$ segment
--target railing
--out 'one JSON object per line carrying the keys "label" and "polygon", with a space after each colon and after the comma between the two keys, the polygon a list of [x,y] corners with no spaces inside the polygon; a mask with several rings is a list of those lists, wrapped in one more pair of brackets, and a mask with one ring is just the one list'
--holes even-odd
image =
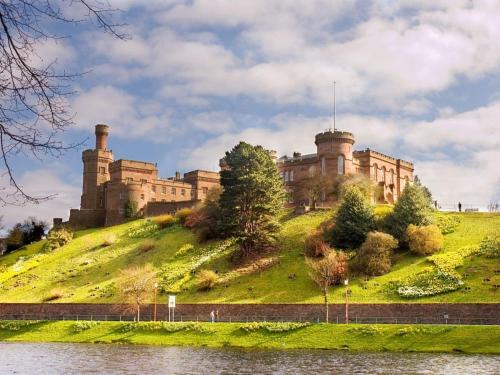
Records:
{"label": "railing", "polygon": [[[436,317],[428,317],[424,316],[412,317],[381,317],[349,316],[349,324],[441,324],[464,325],[500,325],[500,317],[448,317],[444,316]],[[60,321],[77,321],[81,320],[92,321],[113,321],[132,322],[136,320],[135,315],[65,315],[43,314],[16,314],[12,315],[0,315],[0,320],[37,320]],[[215,317],[215,322],[306,322],[321,323],[325,321],[324,315],[319,316],[261,316],[257,315],[243,316],[233,316],[227,315]],[[210,315],[175,315],[175,322],[211,322]],[[345,324],[345,317],[340,315],[330,316],[329,322],[335,324]],[[140,317],[140,321],[152,321],[154,316],[145,314]],[[168,321],[168,316],[163,316],[157,315],[157,321]],[[174,321],[173,316],[170,321]]]}

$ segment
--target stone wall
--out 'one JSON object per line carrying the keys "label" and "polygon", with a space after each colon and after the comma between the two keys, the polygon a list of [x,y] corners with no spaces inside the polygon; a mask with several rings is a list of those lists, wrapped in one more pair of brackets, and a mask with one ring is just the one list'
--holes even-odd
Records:
{"label": "stone wall", "polygon": [[[349,304],[349,316],[351,321],[368,322],[389,322],[412,323],[421,322],[436,323],[469,323],[500,324],[500,304],[484,304]],[[211,311],[218,311],[220,320],[244,321],[249,320],[297,320],[322,321],[324,317],[324,306],[320,304],[178,304],[175,311],[177,319],[192,320],[207,320]],[[78,304],[64,303],[28,304],[5,303],[0,305],[0,316],[27,315],[31,318],[39,317],[40,319],[61,316],[71,317],[88,315],[99,316],[117,316],[122,315],[129,316],[133,315],[128,305],[114,304]],[[343,322],[345,314],[345,304],[330,304],[330,311],[331,321]],[[159,319],[164,319],[168,314],[168,310],[165,304],[157,304],[157,315]],[[145,317],[153,313],[153,305],[147,305],[142,308],[142,315]]]}
{"label": "stone wall", "polygon": [[200,201],[195,201],[189,200],[191,201],[169,202],[148,202],[144,209],[144,216],[149,217],[156,216],[164,214],[173,214],[177,211],[184,208],[189,208],[193,209],[196,205],[200,203]]}
{"label": "stone wall", "polygon": [[101,227],[105,225],[105,217],[106,213],[104,209],[71,209],[70,212],[69,224],[72,228],[76,230],[90,228]]}

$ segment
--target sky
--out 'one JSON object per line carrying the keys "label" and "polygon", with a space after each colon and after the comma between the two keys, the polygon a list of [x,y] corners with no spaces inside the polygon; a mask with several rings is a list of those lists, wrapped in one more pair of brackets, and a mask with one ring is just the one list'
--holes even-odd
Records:
{"label": "sky", "polygon": [[[68,37],[38,45],[38,54],[45,63],[54,62],[68,72],[88,72],[74,82],[75,94],[69,98],[76,123],[62,135],[66,142],[87,141],[83,149],[94,147],[94,124],[103,123],[110,125],[109,145],[115,157],[157,162],[160,176],[167,177],[194,169],[218,170],[218,159],[241,140],[279,151],[278,155],[315,152],[314,135],[333,126],[333,81],[336,85],[337,128],[355,133],[355,149],[370,148],[389,155],[414,162],[416,175],[430,188],[434,198],[445,206],[457,203],[478,207],[500,198],[500,1],[432,0],[364,1],[324,0],[190,0],[111,0],[111,6],[121,9],[115,18],[131,38],[125,41],[114,38],[93,25],[62,26]],[[50,221],[55,217],[68,218],[70,208],[79,208],[82,179],[81,149],[67,152],[62,158],[35,160],[23,156],[13,160],[17,179],[26,191],[36,195],[57,194],[52,200],[36,205],[0,207],[0,215],[6,228],[31,215]],[[80,8],[70,7],[67,14],[78,14]]]}

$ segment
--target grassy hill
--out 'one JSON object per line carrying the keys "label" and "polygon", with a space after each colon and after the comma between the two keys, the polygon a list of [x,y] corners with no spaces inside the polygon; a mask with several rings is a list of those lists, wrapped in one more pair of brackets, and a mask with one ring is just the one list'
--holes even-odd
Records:
{"label": "grassy hill", "polygon": [[[75,239],[67,245],[51,252],[42,252],[44,241],[33,244],[0,258],[0,302],[38,302],[52,300],[56,302],[120,302],[114,285],[120,276],[120,270],[129,266],[150,263],[157,270],[163,289],[178,293],[178,302],[263,303],[322,303],[322,298],[318,289],[308,276],[309,270],[302,254],[304,240],[307,234],[332,215],[328,210],[299,216],[288,215],[282,219],[283,226],[279,236],[279,247],[277,251],[245,263],[235,263],[230,260],[235,248],[230,241],[217,241],[199,244],[192,233],[179,225],[160,230],[146,220],[139,220],[109,228],[95,229],[77,232]],[[380,302],[500,302],[500,292],[492,286],[500,284],[500,267],[497,260],[476,255],[465,258],[463,265],[456,269],[466,283],[462,289],[444,294],[416,299],[403,299],[388,287],[392,281],[402,280],[433,265],[426,257],[417,257],[407,253],[397,253],[395,264],[389,274],[367,280],[351,275],[351,303]],[[474,213],[462,214],[456,231],[445,236],[445,245],[441,253],[462,253],[466,247],[479,245],[484,236],[498,232],[500,227],[500,214]],[[220,283],[212,291],[202,292],[196,290],[196,273],[202,269],[216,270],[220,276]],[[332,302],[342,302],[344,287],[333,287],[330,296]],[[149,250],[143,244],[154,240],[154,248]],[[165,291],[159,298],[161,302],[167,300]],[[111,237],[109,247],[102,244]]]}

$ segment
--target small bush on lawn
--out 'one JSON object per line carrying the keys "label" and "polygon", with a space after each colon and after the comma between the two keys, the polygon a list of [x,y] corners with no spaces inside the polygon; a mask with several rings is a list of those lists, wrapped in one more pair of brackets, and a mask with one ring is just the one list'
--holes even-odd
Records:
{"label": "small bush on lawn", "polygon": [[62,228],[58,228],[50,230],[47,236],[47,245],[48,250],[54,250],[69,243],[73,238],[74,234],[71,229],[64,227],[60,227]]}
{"label": "small bush on lawn", "polygon": [[25,327],[39,323],[43,322],[44,321],[30,320],[17,320],[13,321],[0,321],[0,330],[14,331],[18,331]]}
{"label": "small bush on lawn", "polygon": [[500,236],[495,237],[489,236],[483,239],[480,245],[479,252],[489,258],[500,258]]}
{"label": "small bush on lawn", "polygon": [[449,234],[455,232],[456,228],[457,228],[461,221],[461,217],[457,215],[450,215],[446,214],[448,215],[438,215],[436,218],[436,224],[439,228],[440,229],[442,234]]}
{"label": "small bush on lawn", "polygon": [[157,331],[164,333],[173,333],[183,331],[190,331],[200,333],[211,333],[210,329],[197,322],[142,322],[138,323],[126,323],[122,325],[118,330],[123,333],[127,332],[138,331],[154,332]]}
{"label": "small bush on lawn", "polygon": [[102,244],[103,247],[107,247],[112,245],[117,241],[117,237],[114,233],[110,233],[105,236],[105,237]]}
{"label": "small bush on lawn", "polygon": [[187,218],[193,214],[193,210],[189,208],[185,208],[178,210],[175,214],[175,218],[179,220],[180,224],[184,225],[186,222]]}
{"label": "small bush on lawn", "polygon": [[150,251],[154,249],[155,247],[155,241],[151,239],[145,239],[139,246],[139,250],[141,253],[145,253]]}
{"label": "small bush on lawn", "polygon": [[324,257],[330,250],[330,246],[324,241],[321,232],[315,232],[306,238],[305,243],[305,255],[312,257]]}
{"label": "small bush on lawn", "polygon": [[357,266],[359,270],[367,275],[375,276],[384,274],[390,271],[393,252],[398,247],[398,241],[388,234],[380,232],[369,232],[365,241],[362,245],[358,252],[357,259]]}
{"label": "small bush on lawn", "polygon": [[444,239],[440,229],[436,225],[418,226],[410,224],[407,229],[407,235],[410,251],[419,255],[428,255],[433,254],[440,250],[443,246]]}
{"label": "small bush on lawn", "polygon": [[74,333],[79,333],[87,330],[97,326],[98,324],[98,322],[92,321],[77,321],[72,325],[71,330]]}
{"label": "small bush on lawn", "polygon": [[364,335],[369,336],[377,335],[382,333],[381,329],[375,326],[367,325],[368,326],[364,326],[354,327],[349,329],[348,332],[356,334]]}
{"label": "small bush on lawn", "polygon": [[175,224],[175,220],[173,216],[168,214],[163,215],[157,216],[152,218],[152,220],[160,229],[164,229],[169,227]]}
{"label": "small bush on lawn", "polygon": [[218,276],[214,271],[210,270],[201,270],[198,276],[197,282],[197,286],[198,290],[204,291],[212,289],[216,284],[218,280]]}
{"label": "small bush on lawn", "polygon": [[248,323],[240,325],[240,329],[248,333],[257,331],[262,330],[272,333],[287,332],[296,330],[310,325],[309,322],[296,323],[292,322],[251,322],[253,323]]}

